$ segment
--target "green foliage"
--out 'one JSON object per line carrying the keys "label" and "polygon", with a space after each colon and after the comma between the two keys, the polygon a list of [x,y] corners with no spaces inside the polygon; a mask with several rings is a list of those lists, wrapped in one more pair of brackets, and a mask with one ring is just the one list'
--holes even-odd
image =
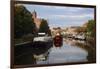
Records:
{"label": "green foliage", "polygon": [[32,33],[34,26],[35,26],[33,22],[31,13],[22,5],[15,5],[14,8],[14,34],[15,38],[17,38],[29,33]]}
{"label": "green foliage", "polygon": [[39,32],[44,32],[49,35],[51,35],[51,32],[48,25],[47,21],[44,19],[42,19],[42,21],[40,25]]}
{"label": "green foliage", "polygon": [[77,30],[76,28],[75,32],[79,33],[83,33],[81,32],[85,33],[86,32],[86,28],[84,27],[77,27]]}
{"label": "green foliage", "polygon": [[87,31],[88,35],[94,37],[96,33],[96,28],[95,21],[93,20],[89,20],[87,26]]}

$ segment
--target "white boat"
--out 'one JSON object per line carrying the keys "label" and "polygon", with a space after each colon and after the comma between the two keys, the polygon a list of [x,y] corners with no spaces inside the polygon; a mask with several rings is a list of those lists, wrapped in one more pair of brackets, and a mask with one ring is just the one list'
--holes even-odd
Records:
{"label": "white boat", "polygon": [[52,41],[53,40],[51,36],[47,36],[46,33],[38,33],[38,36],[36,37],[34,37],[33,42],[42,41],[40,42],[45,42]]}

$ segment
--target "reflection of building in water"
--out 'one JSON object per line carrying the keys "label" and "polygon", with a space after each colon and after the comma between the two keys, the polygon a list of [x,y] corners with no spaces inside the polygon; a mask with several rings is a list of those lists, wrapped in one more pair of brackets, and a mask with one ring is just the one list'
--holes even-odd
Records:
{"label": "reflection of building in water", "polygon": [[32,17],[37,28],[38,30],[40,27],[40,26],[42,19],[38,18],[37,19],[37,14],[35,10],[34,11],[32,14]]}
{"label": "reflection of building in water", "polygon": [[85,42],[86,41],[76,40],[69,38],[68,38],[63,40],[67,43],[66,44],[73,46],[76,46],[77,42],[78,43],[84,44]]}

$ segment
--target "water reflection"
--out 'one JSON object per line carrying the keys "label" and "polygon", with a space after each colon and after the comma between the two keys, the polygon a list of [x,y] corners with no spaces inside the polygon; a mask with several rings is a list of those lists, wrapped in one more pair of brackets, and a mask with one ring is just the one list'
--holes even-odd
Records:
{"label": "water reflection", "polygon": [[47,64],[60,63],[64,63],[77,62],[87,62],[87,55],[88,55],[87,51],[86,51],[83,49],[76,46],[74,46],[77,41],[72,40],[74,41],[71,40],[71,39],[65,39],[61,42],[64,42],[62,43],[59,41],[55,41],[53,47],[49,49],[48,53],[49,51],[48,57],[45,61],[39,60],[36,61],[38,65],[39,64]]}
{"label": "water reflection", "polygon": [[[80,40],[68,39],[70,38],[64,39],[64,37],[61,41],[61,42],[57,40],[58,41],[54,41],[54,45],[53,43],[51,43],[37,42],[33,44],[29,45],[26,45],[26,47],[25,46],[24,44],[24,46],[25,48],[21,48],[23,49],[22,50],[24,49],[28,49],[29,50],[22,51],[21,50],[21,49],[20,48],[20,52],[25,52],[24,53],[24,54],[17,55],[15,58],[16,65],[17,63],[18,65],[21,64],[49,64],[62,63],[66,63],[81,62],[86,62],[90,60],[91,61],[93,59],[95,59],[93,56],[93,53],[92,56],[89,55],[91,55],[91,51],[93,50],[88,50],[90,49],[86,47],[88,47],[86,43],[86,41]],[[91,58],[89,57],[93,57],[92,58]]]}
{"label": "water reflection", "polygon": [[94,47],[95,44],[87,42],[89,41],[83,40],[79,40],[69,39],[71,38],[67,39],[67,41],[65,38],[65,41],[66,43],[72,46],[76,46],[82,49],[83,49],[88,53],[87,58],[88,62],[96,62],[96,49],[94,48],[95,46]]}
{"label": "water reflection", "polygon": [[77,40],[70,38],[65,39],[63,40],[67,43],[66,44],[73,46],[78,46],[75,44],[79,43],[84,44],[86,42],[83,40]]}
{"label": "water reflection", "polygon": [[25,45],[21,46],[23,45],[20,46],[16,46],[14,52],[15,50],[15,55],[14,60],[16,65],[22,65],[33,64],[37,64],[37,61],[43,61],[47,60],[49,53],[51,47],[53,46],[52,43],[50,44],[43,42],[34,42],[36,43],[32,43]]}

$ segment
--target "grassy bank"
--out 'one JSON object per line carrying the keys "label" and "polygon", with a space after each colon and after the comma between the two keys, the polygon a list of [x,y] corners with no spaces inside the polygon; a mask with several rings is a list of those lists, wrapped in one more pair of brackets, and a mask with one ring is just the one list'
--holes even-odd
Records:
{"label": "grassy bank", "polygon": [[17,38],[14,40],[15,44],[18,44],[26,42],[32,42],[32,41],[34,37],[34,35],[30,34],[26,35],[25,35],[20,38]]}

